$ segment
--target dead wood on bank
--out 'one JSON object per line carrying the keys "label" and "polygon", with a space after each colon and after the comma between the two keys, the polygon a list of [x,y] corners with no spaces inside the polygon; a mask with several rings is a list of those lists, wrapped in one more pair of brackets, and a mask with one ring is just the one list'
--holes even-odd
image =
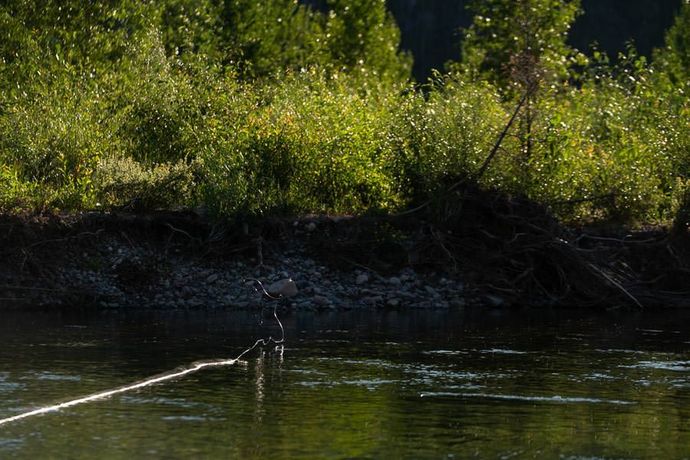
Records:
{"label": "dead wood on bank", "polygon": [[690,306],[690,240],[685,233],[670,233],[663,229],[627,232],[624,228],[604,235],[595,230],[578,230],[564,227],[542,206],[527,199],[464,185],[414,216],[408,215],[354,219],[331,228],[314,238],[313,245],[319,253],[329,255],[333,261],[347,262],[381,271],[393,271],[404,265],[441,272],[457,272],[472,288],[475,296],[499,296],[508,304],[528,306],[661,308]]}

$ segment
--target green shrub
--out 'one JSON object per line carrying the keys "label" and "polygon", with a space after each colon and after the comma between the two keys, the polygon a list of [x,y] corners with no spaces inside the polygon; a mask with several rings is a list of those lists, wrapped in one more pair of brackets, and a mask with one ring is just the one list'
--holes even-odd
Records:
{"label": "green shrub", "polygon": [[411,57],[399,51],[400,39],[400,32],[391,14],[387,11],[385,0],[328,0],[329,12],[327,22],[324,26],[329,59],[325,64],[335,63],[337,67],[356,70],[364,75],[377,80],[389,80],[395,83],[403,82],[409,79],[411,70]]}
{"label": "green shrub", "polygon": [[669,210],[669,196],[675,184],[674,177],[679,172],[674,166],[678,122],[674,107],[655,88],[653,72],[641,58],[631,55],[620,57],[620,64],[615,68],[600,72],[585,81],[581,88],[567,88],[542,98],[535,111],[539,114],[533,132],[535,149],[529,163],[532,176],[524,186],[531,196],[541,201],[558,203],[555,209],[569,219],[604,217],[621,221],[658,221],[666,218]]}
{"label": "green shrub", "polygon": [[203,88],[196,88],[184,66],[167,57],[160,34],[156,31],[150,31],[135,39],[122,63],[123,71],[116,81],[110,82],[113,93],[111,111],[113,115],[111,123],[116,131],[123,152],[139,161],[150,164],[174,162],[195,156],[194,145],[188,142],[189,131],[194,129],[198,120]]}
{"label": "green shrub", "polygon": [[46,202],[51,201],[41,196],[41,191],[33,184],[22,179],[17,171],[6,165],[0,163],[0,212],[7,213],[18,212],[28,210],[37,211],[41,210]]}
{"label": "green shrub", "polygon": [[565,35],[578,9],[578,2],[565,0],[475,1],[477,16],[464,45],[464,61],[450,75],[438,75],[422,89],[408,87],[409,58],[398,51],[399,33],[382,0],[325,1],[326,13],[287,0],[218,2],[214,0],[102,1],[97,2],[13,0],[0,5],[0,211],[123,206],[133,202],[145,209],[206,205],[219,215],[322,212],[345,213],[392,210],[439,197],[460,180],[473,181],[526,89],[534,88],[485,173],[479,179],[482,186],[525,195],[548,205],[565,221],[608,219],[627,222],[687,221],[687,185],[690,178],[690,104],[687,94],[687,2],[652,66],[631,52],[614,66],[597,57],[573,80],[572,64],[586,65],[580,54],[565,45]]}
{"label": "green shrub", "polygon": [[[241,116],[227,120],[229,131],[222,132],[216,149],[206,149],[203,162],[209,179],[206,196],[214,208],[230,211],[263,213],[276,210],[334,212],[362,211],[371,208],[389,208],[399,202],[392,179],[386,173],[391,151],[386,135],[388,121],[395,102],[393,91],[381,89],[376,97],[360,93],[345,75],[337,74],[327,77],[323,72],[315,71],[286,76],[281,83],[251,90],[255,98],[252,109]],[[222,192],[246,198],[245,202],[232,200]],[[229,202],[235,203],[227,209]]]}
{"label": "green shrub", "polygon": [[171,164],[166,163],[149,166],[141,163],[131,158],[114,155],[102,158],[96,166],[94,173],[95,190],[94,194],[98,204],[106,209],[115,206],[128,206],[140,210],[149,210],[163,208],[189,207],[194,204],[195,177],[193,165],[182,162]]}
{"label": "green shrub", "polygon": [[[395,160],[398,182],[413,201],[419,201],[443,191],[448,186],[461,179],[466,179],[475,174],[491,149],[497,135],[507,119],[496,90],[490,85],[482,82],[474,83],[456,75],[436,82],[426,97],[421,94],[413,94],[403,99],[401,107],[397,112],[394,126],[390,135],[398,152]],[[495,186],[501,179],[500,166],[494,165],[485,178],[485,184]]]}
{"label": "green shrub", "polygon": [[16,172],[18,180],[23,183],[34,183],[35,187],[55,191],[54,203],[45,204],[68,207],[88,206],[92,201],[92,175],[96,162],[110,147],[108,131],[104,126],[98,101],[94,98],[92,93],[79,82],[66,81],[61,84],[51,85],[32,96],[24,97],[0,113],[0,163]]}

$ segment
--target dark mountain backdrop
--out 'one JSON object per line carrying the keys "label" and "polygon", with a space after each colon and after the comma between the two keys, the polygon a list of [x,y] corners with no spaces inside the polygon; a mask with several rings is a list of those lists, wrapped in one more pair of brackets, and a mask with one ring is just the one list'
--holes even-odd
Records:
{"label": "dark mountain backdrop", "polygon": [[[571,44],[583,52],[588,52],[592,43],[597,42],[600,49],[606,51],[614,58],[619,51],[625,50],[626,43],[632,40],[641,54],[649,55],[654,47],[662,46],[665,30],[672,24],[674,16],[681,4],[682,0],[582,0],[583,15],[579,17],[572,29],[570,40]],[[402,35],[402,47],[414,54],[414,75],[419,80],[425,80],[432,68],[442,69],[445,62],[459,58],[459,44],[461,37],[461,29],[470,25],[473,15],[466,9],[467,0],[388,0],[388,4],[401,29]]]}

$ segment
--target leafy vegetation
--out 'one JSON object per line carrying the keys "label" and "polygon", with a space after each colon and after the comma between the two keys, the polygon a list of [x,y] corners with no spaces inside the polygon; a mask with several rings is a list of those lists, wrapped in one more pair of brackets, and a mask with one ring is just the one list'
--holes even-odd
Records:
{"label": "leafy vegetation", "polygon": [[574,64],[582,63],[584,57],[566,44],[568,30],[579,12],[579,0],[520,0],[512,2],[501,0],[477,0],[472,2],[471,7],[475,14],[474,22],[465,35],[463,46],[463,61],[459,67],[471,73],[474,79],[487,80],[504,88],[516,85],[524,87],[539,79],[554,83],[567,79]]}
{"label": "leafy vegetation", "polygon": [[[493,0],[474,3],[475,20],[462,45],[464,58],[420,87],[410,81],[411,59],[398,49],[400,34],[382,0],[328,0],[320,10],[291,0],[250,1],[230,0],[94,1],[11,0],[0,5],[0,209],[4,212],[109,208],[136,203],[144,209],[204,206],[220,215],[317,212],[340,213],[399,210],[440,195],[460,180],[479,180],[483,186],[525,195],[549,206],[563,219],[574,222],[608,219],[626,223],[686,222],[690,198],[690,87],[690,4],[685,2],[663,48],[656,51],[650,63],[632,49],[614,65],[598,52],[589,60],[566,44],[567,31],[578,14],[584,14],[576,0]],[[484,175],[476,175],[521,98],[526,97],[517,117]]]}

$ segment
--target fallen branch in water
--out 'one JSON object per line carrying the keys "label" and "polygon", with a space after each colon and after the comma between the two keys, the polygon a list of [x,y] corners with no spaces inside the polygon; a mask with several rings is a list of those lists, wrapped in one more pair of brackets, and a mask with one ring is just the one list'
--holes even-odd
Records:
{"label": "fallen branch in water", "polygon": [[[239,362],[241,358],[259,346],[280,345],[284,343],[285,337],[283,325],[277,315],[277,306],[273,304],[273,315],[281,331],[281,335],[278,339],[271,337],[258,339],[252,346],[244,350],[236,358],[201,361],[197,361],[185,367],[153,376],[131,384],[81,397],[64,402],[38,408],[31,411],[0,419],[0,426],[38,415],[54,412],[71,407],[108,398],[120,394],[136,390],[160,383],[180,378],[203,369],[214,367],[231,366]],[[260,280],[248,279],[257,284],[252,287],[271,300],[280,300],[281,297],[272,296],[266,290]]]}

